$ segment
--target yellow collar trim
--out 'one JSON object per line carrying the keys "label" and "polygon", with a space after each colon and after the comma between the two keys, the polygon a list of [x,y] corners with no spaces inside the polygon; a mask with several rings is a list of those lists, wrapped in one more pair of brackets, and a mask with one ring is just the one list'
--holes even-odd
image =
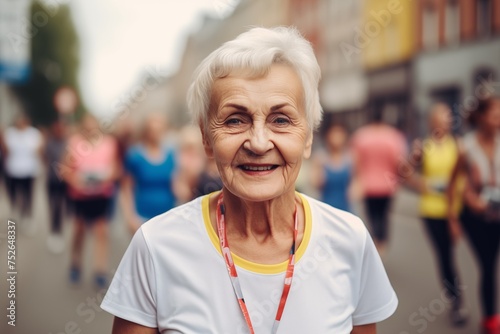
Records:
{"label": "yellow collar trim", "polygon": [[[278,274],[287,270],[288,260],[281,263],[269,265],[270,264],[260,264],[246,260],[232,253],[233,259],[236,265],[249,271],[250,271],[262,274]],[[303,195],[297,192],[302,201],[305,214],[305,222],[303,238],[299,247],[296,252],[296,264],[306,251],[311,236],[312,222],[310,205]],[[217,251],[221,254],[219,238],[212,225],[209,212],[210,195],[207,195],[202,198],[202,211],[205,227],[212,242]]]}

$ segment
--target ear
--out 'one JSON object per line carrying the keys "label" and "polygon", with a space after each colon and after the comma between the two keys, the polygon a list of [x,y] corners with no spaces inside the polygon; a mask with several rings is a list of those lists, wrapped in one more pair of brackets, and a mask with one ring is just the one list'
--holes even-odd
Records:
{"label": "ear", "polygon": [[202,136],[202,140],[205,152],[208,158],[213,158],[213,150],[210,139],[209,139],[205,129],[205,127],[204,125],[200,123],[200,129]]}
{"label": "ear", "polygon": [[306,140],[306,144],[304,149],[303,158],[305,159],[309,159],[311,155],[312,150],[313,136],[313,131],[311,130]]}

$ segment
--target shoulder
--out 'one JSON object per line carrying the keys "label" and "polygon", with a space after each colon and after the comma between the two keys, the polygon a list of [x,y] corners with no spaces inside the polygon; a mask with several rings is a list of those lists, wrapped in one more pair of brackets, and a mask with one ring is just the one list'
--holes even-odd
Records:
{"label": "shoulder", "polygon": [[103,139],[103,143],[108,147],[114,149],[118,149],[119,142],[118,142],[117,138],[112,135],[108,134],[104,134]]}
{"label": "shoulder", "polygon": [[154,243],[157,242],[163,242],[167,239],[172,241],[180,237],[184,239],[187,237],[197,238],[192,232],[199,229],[203,225],[202,204],[202,196],[189,202],[174,208],[149,220],[140,227],[146,240]]}
{"label": "shoulder", "polygon": [[163,145],[163,150],[165,153],[168,159],[175,159],[177,154],[177,150],[176,147],[171,144],[167,144]]}
{"label": "shoulder", "polygon": [[9,127],[4,130],[2,135],[3,139],[7,141],[11,139],[15,134],[15,129],[11,128],[13,127]]}
{"label": "shoulder", "polygon": [[30,135],[40,137],[42,136],[41,131],[34,127],[29,127],[27,130],[27,131]]}
{"label": "shoulder", "polygon": [[141,149],[140,144],[136,144],[131,146],[127,149],[125,154],[126,158],[131,159],[133,159],[141,155]]}
{"label": "shoulder", "polygon": [[462,149],[463,153],[468,154],[473,152],[475,148],[476,140],[476,136],[475,131],[471,131],[465,134],[460,142],[460,148]]}
{"label": "shoulder", "polygon": [[80,144],[84,140],[83,136],[78,133],[71,135],[68,140],[67,145],[71,147],[74,147]]}
{"label": "shoulder", "polygon": [[305,199],[310,208],[311,216],[315,228],[321,229],[321,234],[329,234],[342,237],[350,238],[351,241],[358,239],[364,242],[367,231],[363,221],[355,215],[349,212],[338,209],[320,201],[305,195],[301,195],[303,199]]}
{"label": "shoulder", "polygon": [[394,127],[390,126],[388,126],[388,133],[390,133],[390,134],[397,144],[402,145],[406,145],[406,138],[404,134],[398,129]]}

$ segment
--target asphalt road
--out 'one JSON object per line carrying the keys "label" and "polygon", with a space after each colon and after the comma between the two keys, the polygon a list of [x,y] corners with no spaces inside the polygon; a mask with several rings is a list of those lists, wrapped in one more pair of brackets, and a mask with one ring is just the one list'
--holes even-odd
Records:
{"label": "asphalt road", "polygon": [[[7,271],[7,222],[9,210],[4,191],[0,189],[0,218],[2,222],[0,233],[0,302],[2,313],[0,320],[0,333],[11,334],[96,334],[111,333],[112,317],[98,307],[105,291],[94,288],[92,282],[92,259],[90,234],[86,243],[85,262],[82,285],[76,289],[68,284],[69,244],[72,226],[68,219],[64,226],[64,233],[67,244],[65,252],[55,255],[48,251],[46,242],[49,233],[47,203],[42,180],[38,180],[35,190],[35,218],[31,227],[23,226],[21,222],[17,222],[16,248],[15,327],[8,325],[9,289]],[[432,252],[421,223],[417,216],[417,200],[415,195],[403,190],[396,197],[391,216],[391,244],[384,262],[389,275],[400,301],[398,310],[390,319],[380,324],[378,332],[384,334],[445,334],[449,333],[466,334],[479,334],[478,279],[477,267],[466,241],[461,241],[457,246],[456,253],[466,304],[471,315],[467,327],[456,329],[449,325],[448,312],[450,305],[439,282]],[[130,238],[125,228],[119,211],[111,225],[111,252],[110,261],[111,273],[116,268]]]}

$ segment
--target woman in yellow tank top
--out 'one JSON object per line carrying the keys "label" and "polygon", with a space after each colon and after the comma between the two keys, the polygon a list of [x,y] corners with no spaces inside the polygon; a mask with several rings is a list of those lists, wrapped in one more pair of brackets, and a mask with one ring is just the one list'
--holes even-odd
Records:
{"label": "woman in yellow tank top", "polygon": [[[450,132],[451,114],[449,107],[443,104],[436,104],[431,110],[429,117],[430,136],[422,141],[416,141],[413,146],[412,159],[420,165],[420,174],[412,176],[409,181],[410,185],[414,187],[421,193],[420,202],[420,214],[424,222],[426,231],[434,249],[438,264],[441,278],[450,300],[453,300],[450,317],[453,325],[458,326],[464,325],[467,319],[462,304],[462,295],[454,262],[453,249],[453,241],[456,234],[449,226],[447,216],[448,212],[448,204],[446,192],[450,178],[459,155],[457,141]],[[454,210],[459,211],[461,203],[454,203]]]}

